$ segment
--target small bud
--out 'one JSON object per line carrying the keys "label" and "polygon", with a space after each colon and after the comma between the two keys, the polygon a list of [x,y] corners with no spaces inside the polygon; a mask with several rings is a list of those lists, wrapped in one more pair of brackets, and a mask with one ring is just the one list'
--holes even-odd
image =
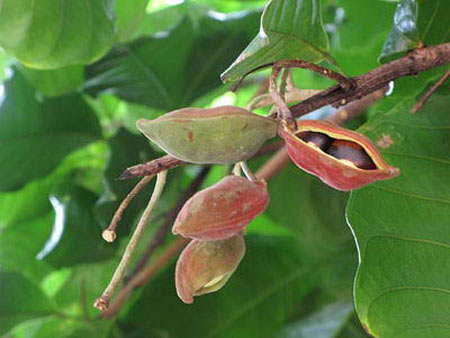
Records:
{"label": "small bud", "polygon": [[237,176],[228,176],[212,186],[197,193],[188,200],[179,213],[176,219],[172,230],[174,234],[178,234],[184,237],[203,240],[221,240],[235,235],[242,232],[246,226],[255,218],[265,210],[269,203],[270,198],[264,181],[258,181],[252,182],[245,178]]}
{"label": "small bud", "polygon": [[194,240],[184,249],[179,258],[176,267],[175,277],[177,294],[182,301],[189,304],[193,302],[193,297],[200,295],[217,291],[223,287],[236,269],[245,254],[245,243],[242,235],[237,235],[226,240],[214,241],[204,241]]}
{"label": "small bud", "polygon": [[318,120],[303,120],[298,122],[297,131],[291,131],[286,126],[280,127],[280,134],[286,142],[288,154],[295,164],[304,170],[319,177],[325,183],[338,190],[349,190],[356,189],[378,180],[384,180],[396,177],[401,173],[399,169],[388,165],[383,159],[380,153],[370,140],[362,134],[339,127],[329,122]]}
{"label": "small bud", "polygon": [[107,229],[105,229],[102,233],[102,238],[106,241],[111,243],[112,242],[116,239],[117,236],[115,231]]}
{"label": "small bud", "polygon": [[186,108],[174,111],[153,120],[142,119],[137,121],[137,127],[142,133],[170,155],[184,161],[203,164],[209,163],[230,164],[245,160],[254,155],[266,140],[275,136],[277,129],[277,123],[274,119],[258,115],[242,108],[230,106],[212,108]]}

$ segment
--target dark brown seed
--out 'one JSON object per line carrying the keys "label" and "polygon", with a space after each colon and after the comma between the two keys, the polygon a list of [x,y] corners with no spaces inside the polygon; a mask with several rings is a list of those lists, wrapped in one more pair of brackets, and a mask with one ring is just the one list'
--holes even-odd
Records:
{"label": "dark brown seed", "polygon": [[304,131],[306,132],[301,132],[296,136],[298,137],[305,142],[313,143],[315,145],[321,149],[321,150],[326,151],[333,141],[333,139],[327,135],[323,133],[311,131]]}
{"label": "dark brown seed", "polygon": [[376,169],[376,166],[364,149],[359,145],[357,143],[345,140],[334,140],[330,146],[327,151],[327,153],[336,158],[342,160],[347,160],[353,163],[357,167],[361,169],[370,170]]}

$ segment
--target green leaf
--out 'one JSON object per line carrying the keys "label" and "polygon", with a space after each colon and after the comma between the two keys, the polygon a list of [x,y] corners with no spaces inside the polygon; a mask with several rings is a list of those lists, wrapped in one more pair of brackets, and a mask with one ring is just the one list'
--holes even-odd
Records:
{"label": "green leaf", "polygon": [[117,18],[116,23],[117,33],[119,41],[123,42],[128,41],[135,37],[135,33],[140,27],[141,23],[144,19],[146,14],[146,8],[149,0],[135,0],[131,1],[127,0],[116,0],[116,14]]}
{"label": "green leaf", "polygon": [[384,62],[397,58],[405,54],[409,50],[413,49],[422,45],[434,45],[450,41],[450,29],[448,23],[448,16],[450,12],[450,2],[446,0],[402,0],[397,6],[392,30],[384,45],[380,58]]}
{"label": "green leaf", "polygon": [[1,270],[0,275],[0,335],[7,332],[16,325],[24,321],[40,317],[51,315],[53,312],[51,304],[49,300],[35,284],[28,280],[20,274],[16,272],[5,271]]}
{"label": "green leaf", "polygon": [[317,0],[271,0],[266,6],[261,18],[260,32],[225,72],[221,75],[222,81],[237,81],[245,75],[257,68],[282,59],[300,59],[312,62],[317,62],[323,59],[330,59],[328,53],[328,39],[322,23],[321,10],[321,2]]}
{"label": "green leaf", "polygon": [[303,320],[294,323],[288,326],[279,337],[282,338],[332,338],[336,336],[349,319],[353,312],[353,304],[350,302],[341,302],[343,301],[331,304],[325,307],[318,312],[312,314]]}
{"label": "green leaf", "polygon": [[32,68],[47,69],[57,68],[77,64],[88,64],[100,58],[109,50],[113,43],[114,37],[112,14],[109,8],[111,0],[60,1],[48,0],[3,0],[0,9],[0,46],[25,65]]}
{"label": "green leaf", "polygon": [[101,136],[100,126],[94,113],[79,94],[72,94],[52,99],[38,100],[34,91],[19,72],[16,72],[13,78],[5,84],[5,97],[0,106],[0,154],[2,165],[0,169],[0,191],[17,189],[34,179],[41,177],[50,173],[67,154],[96,140]]}
{"label": "green leaf", "polygon": [[383,45],[388,35],[392,25],[392,20],[395,10],[396,5],[385,1],[366,1],[340,0],[338,3],[332,2],[325,6],[327,12],[332,12],[329,19],[325,23],[327,30],[330,34],[330,44],[333,55],[339,64],[345,71],[347,75],[353,76],[358,75],[371,70],[379,65],[378,58]]}
{"label": "green leaf", "polygon": [[106,243],[101,237],[101,228],[93,214],[93,207],[98,197],[93,193],[86,189],[76,186],[70,186],[53,198],[53,203],[56,215],[52,233],[46,245],[39,256],[52,265],[58,268],[64,266],[70,266],[81,263],[101,261],[112,257],[117,246]]}
{"label": "green leaf", "polygon": [[135,34],[135,38],[142,37],[148,37],[157,33],[168,32],[172,30],[185,19],[189,19],[195,28],[198,25],[200,20],[207,15],[208,11],[212,10],[211,6],[204,4],[200,4],[197,2],[186,1],[178,4],[169,6],[159,10],[154,11],[145,15],[145,16],[140,24],[139,29]]}
{"label": "green leaf", "polygon": [[51,97],[54,96],[58,96],[75,91],[83,85],[84,81],[84,67],[80,66],[70,66],[48,70],[41,70],[24,67],[22,66],[20,70],[34,88],[43,95]]}
{"label": "green leaf", "polygon": [[356,306],[359,317],[370,333],[378,337],[440,337],[448,335],[450,293],[448,289],[450,265],[448,227],[450,211],[449,169],[450,157],[448,152],[450,120],[449,107],[450,97],[433,96],[420,112],[413,115],[408,113],[414,101],[403,97],[391,110],[374,115],[361,130],[377,143],[382,140],[384,154],[388,162],[400,168],[402,172],[398,178],[374,184],[352,193],[347,210],[347,217],[356,237],[360,256],[360,264],[355,283]]}
{"label": "green leaf", "polygon": [[248,43],[256,27],[257,13],[242,13],[238,15],[217,18],[209,15],[202,17],[196,25],[190,18],[186,18],[171,32],[160,37],[153,37],[140,40],[121,47],[99,62],[88,68],[88,79],[86,85],[87,90],[94,95],[104,91],[112,92],[124,100],[143,104],[163,110],[170,110],[187,106],[201,96],[220,86],[219,71],[232,61],[233,57]]}
{"label": "green leaf", "polygon": [[28,278],[36,282],[40,282],[46,275],[52,271],[52,268],[45,262],[38,260],[37,256],[44,246],[51,232],[51,228],[54,220],[54,213],[48,213],[47,215],[6,228],[0,235],[0,268],[12,271],[16,271],[21,273]]}
{"label": "green leaf", "polygon": [[[242,262],[225,287],[219,292],[197,297],[193,305],[186,305],[179,300],[175,292],[173,267],[157,277],[147,286],[137,301],[131,308],[124,319],[127,323],[152,328],[156,331],[171,337],[241,337],[272,337],[293,310],[294,304],[304,297],[313,287],[316,276],[312,267],[308,266],[298,253],[296,243],[288,237],[280,237],[246,236],[247,252]],[[155,306],[155,304],[164,304],[164,306]]]}

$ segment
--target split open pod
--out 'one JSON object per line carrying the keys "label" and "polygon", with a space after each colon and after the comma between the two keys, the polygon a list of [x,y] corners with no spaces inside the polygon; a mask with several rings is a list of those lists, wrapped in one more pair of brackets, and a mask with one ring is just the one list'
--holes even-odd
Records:
{"label": "split open pod", "polygon": [[154,120],[141,119],[137,121],[137,128],[147,137],[170,155],[176,158],[193,163],[205,164],[210,163],[231,164],[248,159],[255,154],[266,140],[276,136],[278,123],[272,118],[260,116],[242,108],[231,106],[223,106],[212,108],[185,108],[168,113]]}
{"label": "split open pod", "polygon": [[330,122],[319,120],[303,120],[298,122],[297,130],[291,132],[286,125],[280,126],[280,134],[286,143],[288,153],[293,162],[302,169],[318,177],[329,186],[339,190],[350,190],[359,188],[375,181],[393,178],[399,175],[400,170],[387,164],[383,159],[379,151],[367,137],[359,133],[342,128]]}
{"label": "split open pod", "polygon": [[265,210],[269,203],[270,198],[264,181],[251,181],[246,178],[232,175],[229,175],[210,187],[198,192],[187,201],[180,211],[176,219],[172,230],[174,234],[178,234],[184,237],[203,240],[221,240],[232,236],[241,233],[244,229],[251,221]]}
{"label": "split open pod", "polygon": [[238,266],[245,253],[245,243],[242,235],[237,235],[227,239],[218,241],[204,241],[194,240],[188,244],[181,254],[177,262],[175,274],[176,290],[179,297],[184,303],[193,303],[193,297],[204,294],[214,292],[222,288],[226,283]]}

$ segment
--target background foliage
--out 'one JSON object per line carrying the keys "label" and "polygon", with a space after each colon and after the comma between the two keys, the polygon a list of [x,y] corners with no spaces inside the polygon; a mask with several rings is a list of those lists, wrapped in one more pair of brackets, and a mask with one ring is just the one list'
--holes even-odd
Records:
{"label": "background foliage", "polygon": [[[414,102],[447,68],[436,69],[411,78],[394,81],[392,94],[369,109],[363,118],[350,124],[376,141],[388,135],[394,143],[383,151],[389,162],[403,170],[399,178],[369,186],[350,194],[335,191],[291,165],[268,183],[272,201],[267,212],[251,224],[247,238],[247,255],[227,286],[219,292],[196,299],[194,305],[184,305],[174,294],[173,263],[133,296],[115,321],[100,320],[90,303],[101,293],[120,257],[131,228],[148,199],[151,187],[141,194],[126,213],[117,243],[108,246],[99,236],[117,206],[136,182],[115,180],[126,167],[161,156],[160,150],[152,147],[133,125],[138,117],[153,118],[174,109],[190,105],[205,107],[224,103],[245,106],[268,71],[251,75],[237,93],[228,92],[231,83],[221,84],[220,75],[231,82],[259,65],[281,58],[299,58],[336,63],[349,75],[359,74],[399,56],[412,47],[449,41],[450,2],[443,0],[358,1],[348,0],[273,0],[261,21],[263,1],[205,0],[178,2],[159,0],[126,0],[52,1],[6,0],[0,2],[0,251],[0,336],[15,338],[30,337],[324,337],[367,337],[360,323],[375,337],[447,337],[450,326],[449,205],[450,90],[445,85],[418,114],[408,114]],[[169,185],[140,250],[152,236],[164,213],[172,208],[199,168],[187,166],[169,172]],[[295,71],[295,79],[301,88],[324,88],[331,83],[305,71]],[[218,180],[228,169],[216,165],[203,185],[207,186]],[[268,156],[249,163],[256,169]]]}

